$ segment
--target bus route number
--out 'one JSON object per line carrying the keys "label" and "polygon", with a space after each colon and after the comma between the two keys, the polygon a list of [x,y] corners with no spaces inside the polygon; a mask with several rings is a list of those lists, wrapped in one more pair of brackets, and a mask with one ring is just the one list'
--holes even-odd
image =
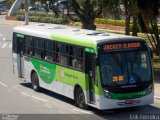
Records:
{"label": "bus route number", "polygon": [[124,81],[124,76],[114,76],[112,79],[113,82],[119,82]]}

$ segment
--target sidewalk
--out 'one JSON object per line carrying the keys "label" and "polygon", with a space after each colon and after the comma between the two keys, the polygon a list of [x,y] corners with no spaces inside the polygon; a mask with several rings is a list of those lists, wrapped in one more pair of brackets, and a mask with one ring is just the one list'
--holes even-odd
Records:
{"label": "sidewalk", "polygon": [[155,94],[155,98],[160,99],[160,83],[156,83],[154,84]]}
{"label": "sidewalk", "polygon": [[[8,20],[7,20],[4,19],[0,20],[0,25],[10,25],[21,26],[26,24],[24,23],[26,22],[22,21]],[[30,24],[34,24],[34,22],[30,22]]]}

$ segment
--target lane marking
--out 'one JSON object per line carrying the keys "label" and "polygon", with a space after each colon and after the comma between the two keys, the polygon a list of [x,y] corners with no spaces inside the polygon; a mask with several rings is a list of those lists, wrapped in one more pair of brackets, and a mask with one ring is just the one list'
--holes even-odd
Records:
{"label": "lane marking", "polygon": [[9,87],[7,85],[1,82],[0,83],[0,84],[4,86],[5,87]]}
{"label": "lane marking", "polygon": [[1,48],[3,48],[7,46],[7,43],[4,43]]}
{"label": "lane marking", "polygon": [[160,99],[160,97],[158,96],[154,96],[155,98]]}
{"label": "lane marking", "polygon": [[3,41],[7,40],[5,39],[7,38],[3,37]]}
{"label": "lane marking", "polygon": [[75,111],[76,111],[88,114],[94,114],[91,112],[82,110],[76,109],[72,109]]}
{"label": "lane marking", "polygon": [[21,92],[21,94],[28,96],[35,99],[40,100],[44,102],[49,102],[47,100],[34,96],[28,94],[24,92]]}

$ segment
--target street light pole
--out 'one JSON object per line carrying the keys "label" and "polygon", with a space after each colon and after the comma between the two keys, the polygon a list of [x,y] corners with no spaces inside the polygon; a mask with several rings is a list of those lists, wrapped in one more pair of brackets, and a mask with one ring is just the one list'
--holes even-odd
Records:
{"label": "street light pole", "polygon": [[29,24],[28,11],[28,0],[25,0],[25,25],[28,25]]}

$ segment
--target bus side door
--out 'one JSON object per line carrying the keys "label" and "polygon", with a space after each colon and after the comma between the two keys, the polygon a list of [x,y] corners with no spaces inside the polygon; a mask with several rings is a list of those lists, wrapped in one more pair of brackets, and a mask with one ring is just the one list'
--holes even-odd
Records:
{"label": "bus side door", "polygon": [[85,57],[85,62],[86,60],[85,66],[86,64],[85,70],[89,77],[89,87],[88,85],[89,89],[89,99],[90,103],[94,104],[95,102],[95,95],[94,86],[95,68],[96,64],[95,66],[95,54],[93,53],[86,52]]}
{"label": "bus side door", "polygon": [[25,37],[26,36],[18,34],[14,33],[13,36],[13,69],[14,73],[18,75],[18,77],[23,78],[24,78],[24,61],[23,54],[24,50],[23,52],[24,48],[23,50],[24,46],[23,47],[24,43]]}

